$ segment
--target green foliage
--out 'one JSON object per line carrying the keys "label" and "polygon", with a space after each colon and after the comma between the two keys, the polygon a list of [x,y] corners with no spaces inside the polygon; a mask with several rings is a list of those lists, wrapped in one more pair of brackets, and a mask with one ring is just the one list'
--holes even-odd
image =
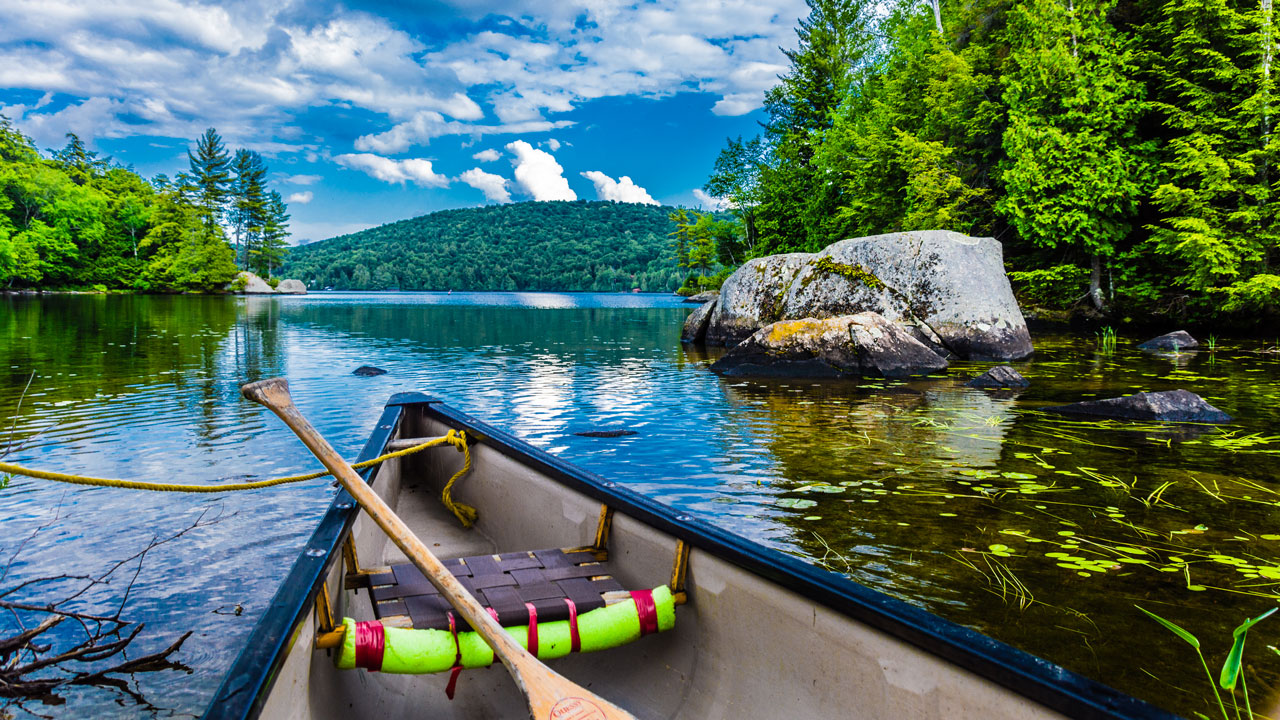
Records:
{"label": "green foliage", "polygon": [[[217,220],[227,197],[228,160],[215,131],[207,131],[190,157],[193,174],[180,173],[174,182],[160,175],[151,184],[131,170],[117,166],[93,153],[77,135],[68,134],[68,144],[49,159],[43,158],[31,142],[0,115],[0,285],[16,288],[91,288],[97,290],[126,289],[159,292],[217,292],[236,274],[235,257]],[[266,168],[255,154],[241,151],[236,159],[248,159],[246,183],[252,184],[251,191],[236,190],[255,202],[242,202],[238,193],[231,223],[252,233],[257,253],[245,252],[269,270],[279,265],[288,214],[278,194],[266,193],[260,182]]]}
{"label": "green foliage", "polygon": [[571,202],[529,202],[468,209],[447,210],[291,249],[278,275],[299,278],[312,288],[332,287],[341,289],[625,291],[673,292],[687,276],[677,264],[669,237],[671,208],[625,203],[575,201]]}
{"label": "green foliage", "polygon": [[849,265],[832,260],[829,256],[823,256],[818,258],[814,265],[816,269],[829,273],[839,275],[855,283],[864,285],[873,290],[879,290],[885,287],[884,283],[877,277],[860,264]]}
{"label": "green foliage", "polygon": [[1074,265],[1056,265],[1051,267],[1025,271],[1010,271],[1008,276],[1018,301],[1025,305],[1050,309],[1067,309],[1083,297],[1088,285],[1088,270]]}

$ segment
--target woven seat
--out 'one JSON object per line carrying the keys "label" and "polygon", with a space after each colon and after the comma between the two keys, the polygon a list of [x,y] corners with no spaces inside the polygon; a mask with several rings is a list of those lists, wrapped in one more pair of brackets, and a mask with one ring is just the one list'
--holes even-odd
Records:
{"label": "woven seat", "polygon": [[[507,627],[527,624],[530,616],[526,603],[534,605],[539,621],[570,619],[570,606],[565,600],[572,600],[576,613],[581,614],[605,605],[604,593],[624,590],[590,551],[550,549],[460,558],[443,562],[480,603],[496,612],[499,623]],[[409,563],[391,566],[390,571],[366,575],[376,618],[408,615],[414,628],[448,630],[453,609],[415,566]],[[458,617],[458,630],[470,629],[470,625]]]}

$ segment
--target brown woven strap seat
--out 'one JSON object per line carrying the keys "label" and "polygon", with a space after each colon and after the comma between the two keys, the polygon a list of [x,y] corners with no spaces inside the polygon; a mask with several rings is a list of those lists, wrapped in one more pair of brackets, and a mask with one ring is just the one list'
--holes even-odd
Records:
{"label": "brown woven strap seat", "polygon": [[[480,603],[496,612],[499,623],[507,627],[527,624],[529,619],[528,603],[534,606],[539,621],[566,620],[570,618],[569,599],[579,614],[605,605],[604,593],[624,590],[592,552],[552,549],[470,557],[444,561],[445,565]],[[407,563],[392,566],[389,571],[366,575],[376,618],[408,615],[415,629],[449,629],[453,609],[415,566]],[[458,617],[457,630],[471,629],[465,621]]]}

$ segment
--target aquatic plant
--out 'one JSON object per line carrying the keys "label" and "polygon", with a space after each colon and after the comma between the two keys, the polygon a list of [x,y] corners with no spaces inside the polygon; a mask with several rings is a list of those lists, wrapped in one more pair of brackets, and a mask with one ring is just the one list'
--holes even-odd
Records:
{"label": "aquatic plant", "polygon": [[[1205,672],[1224,720],[1230,720],[1218,688],[1230,691],[1236,718],[1247,717],[1251,719],[1255,717],[1252,712],[1243,671],[1243,651],[1248,630],[1254,625],[1274,613],[1278,608],[1273,608],[1254,618],[1247,620],[1233,630],[1233,643],[1225,661],[1216,683],[1205,659],[1198,638],[1178,625],[1139,606],[1135,605],[1137,609],[1154,619],[1162,625],[1194,648]],[[1242,717],[1235,690],[1239,684],[1245,705],[1245,712]]]}
{"label": "aquatic plant", "polygon": [[1099,338],[1099,348],[1102,353],[1108,355],[1113,354],[1116,348],[1116,343],[1117,339],[1115,331],[1111,326],[1106,326],[1097,334]]}

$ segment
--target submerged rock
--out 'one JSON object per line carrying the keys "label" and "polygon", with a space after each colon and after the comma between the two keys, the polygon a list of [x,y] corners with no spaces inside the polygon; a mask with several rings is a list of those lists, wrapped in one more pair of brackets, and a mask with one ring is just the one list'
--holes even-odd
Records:
{"label": "submerged rock", "polygon": [[604,431],[587,431],[573,433],[577,436],[597,438],[611,438],[637,435],[637,431],[629,430],[606,430]]}
{"label": "submerged rock", "polygon": [[1046,407],[1046,411],[1066,414],[1167,422],[1187,422],[1220,423],[1230,422],[1232,418],[1194,393],[1181,389],[1171,391],[1155,392],[1143,392],[1123,397],[1075,403],[1067,405]]}
{"label": "submerged rock", "polygon": [[982,388],[1021,388],[1029,386],[1029,381],[1014,369],[1006,364],[992,368],[980,375],[973,378],[966,383],[967,387]]}
{"label": "submerged rock", "polygon": [[758,258],[747,262],[731,275],[722,286],[717,305],[711,317],[706,336],[706,343],[712,345],[735,345],[765,326],[782,319],[782,300],[798,273],[813,256],[809,253],[793,253]]}
{"label": "submerged rock", "polygon": [[721,293],[717,290],[707,290],[685,298],[683,302],[690,303],[705,303],[717,299]]}
{"label": "submerged rock", "polygon": [[729,376],[817,377],[871,376],[900,377],[925,374],[946,369],[948,362],[903,330],[874,312],[820,319],[784,320],[765,326],[731,349],[711,367],[712,371]]}
{"label": "submerged rock", "polygon": [[707,302],[696,309],[687,317],[682,330],[681,343],[700,343],[704,342],[711,316],[717,304],[716,297]]}
{"label": "submerged rock", "polygon": [[296,279],[285,279],[280,282],[276,288],[277,292],[287,294],[307,294],[307,289],[304,283]]}
{"label": "submerged rock", "polygon": [[1179,330],[1152,339],[1138,345],[1140,350],[1176,351],[1198,348],[1199,344],[1187,331]]}
{"label": "submerged rock", "polygon": [[245,287],[238,292],[245,294],[275,294],[277,291],[270,286],[265,280],[253,273],[246,271],[242,271],[237,274],[237,279],[243,279],[245,283]]}
{"label": "submerged rock", "polygon": [[353,375],[365,377],[372,377],[387,374],[388,371],[374,366],[361,366],[352,372]]}

